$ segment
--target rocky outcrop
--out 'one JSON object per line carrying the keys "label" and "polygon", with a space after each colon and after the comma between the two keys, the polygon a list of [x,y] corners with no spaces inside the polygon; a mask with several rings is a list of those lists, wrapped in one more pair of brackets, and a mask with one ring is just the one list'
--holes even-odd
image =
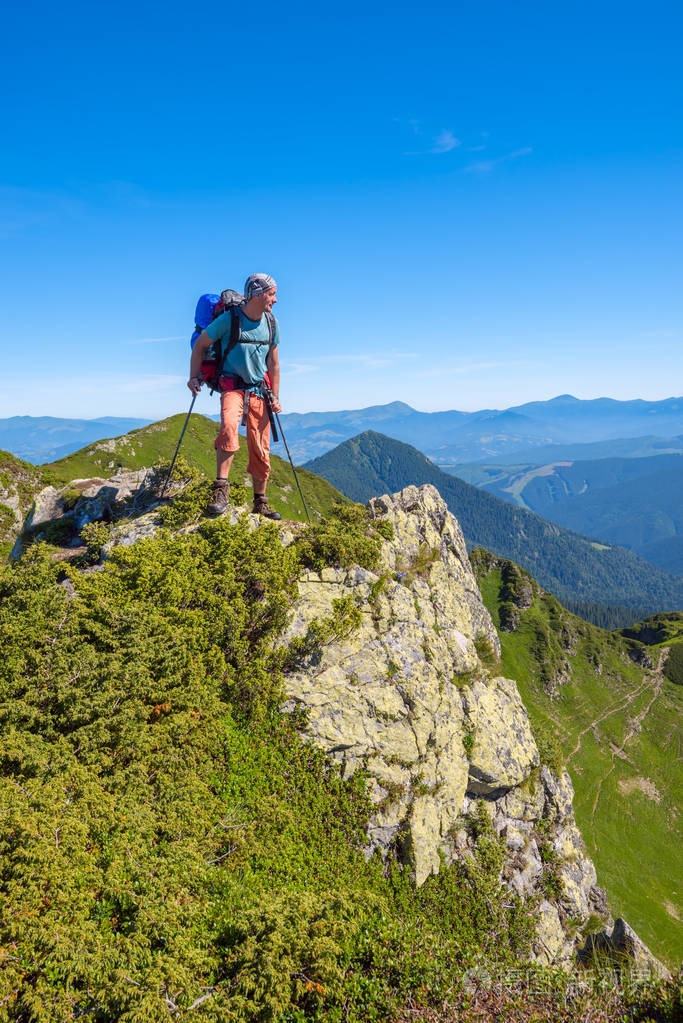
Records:
{"label": "rocky outcrop", "polygon": [[375,811],[369,826],[367,852],[399,857],[409,864],[419,886],[445,862],[472,854],[478,841],[470,820],[484,805],[505,852],[500,884],[537,904],[536,958],[545,963],[570,963],[583,940],[581,929],[598,918],[612,928],[604,892],[597,885],[596,873],[573,817],[573,786],[566,770],[558,775],[543,765],[515,682],[502,676],[498,667],[499,641],[476,584],[459,526],[433,486],[423,486],[369,501],[373,516],[391,521],[395,538],[384,543],[381,568],[375,573],[357,568],[306,573],[300,580],[299,593],[283,643],[304,635],[313,620],[328,617],[337,598],[351,597],[363,612],[360,629],[313,654],[286,677],[286,711],[304,710],[302,732],[338,762],[347,776],[362,767],[368,772]]}
{"label": "rocky outcrop", "polygon": [[18,459],[7,452],[0,451],[0,546],[5,549],[14,542],[21,531],[25,516],[31,504],[35,492],[41,488],[44,482],[42,470]]}
{"label": "rocky outcrop", "polygon": [[[350,598],[361,611],[361,627],[304,657],[287,675],[285,712],[303,710],[301,732],[340,764],[346,777],[362,767],[367,772],[374,809],[367,833],[367,855],[377,852],[407,862],[419,886],[444,863],[474,855],[478,840],[474,822],[485,809],[504,854],[499,883],[536,906],[537,928],[534,952],[539,962],[570,964],[579,945],[599,951],[620,950],[641,963],[648,952],[627,925],[613,922],[573,815],[573,787],[567,771],[554,772],[542,761],[516,683],[501,674],[499,638],[480,596],[459,525],[433,487],[424,485],[370,501],[372,516],[390,521],[395,537],[383,544],[380,569],[373,572],[357,567],[304,572],[282,644],[305,635],[311,622],[328,617],[339,598]],[[43,523],[66,518],[74,530],[127,508],[135,513],[114,523],[103,557],[115,546],[131,544],[158,532],[159,513],[149,502],[154,487],[144,471],[106,479],[76,481],[61,490],[46,488],[36,500],[29,525],[38,534]],[[606,930],[587,941],[582,929],[601,919]],[[283,544],[292,543],[294,535],[284,527],[280,534]],[[227,514],[234,522],[246,509],[234,508]],[[258,528],[258,516],[248,516],[249,527]]]}
{"label": "rocky outcrop", "polygon": [[[108,479],[93,477],[73,480],[60,488],[49,486],[43,488],[36,495],[10,557],[17,558],[22,554],[28,540],[58,538],[61,546],[76,547],[81,546],[80,532],[86,524],[97,522],[113,523],[122,517],[126,519],[118,532],[128,537],[127,542],[152,534],[151,524],[158,519],[149,510],[158,500],[158,492],[161,482],[159,470],[146,468],[136,471],[120,473]],[[167,490],[172,495],[180,488],[174,483]]]}

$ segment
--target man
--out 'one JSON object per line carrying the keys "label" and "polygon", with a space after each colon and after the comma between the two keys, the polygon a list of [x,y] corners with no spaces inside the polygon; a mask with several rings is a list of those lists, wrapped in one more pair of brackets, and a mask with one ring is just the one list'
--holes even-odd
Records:
{"label": "man", "polygon": [[278,521],[282,516],[267,505],[266,490],[270,469],[270,425],[266,402],[259,389],[267,370],[270,375],[273,411],[280,413],[281,407],[278,399],[280,376],[278,351],[279,329],[276,319],[271,344],[268,316],[277,300],[277,284],[270,275],[258,273],[249,276],[244,287],[245,302],[216,318],[197,339],[192,352],[188,385],[193,394],[198,394],[202,384],[200,369],[207,350],[214,342],[223,341],[222,350],[227,350],[233,315],[240,316],[240,342],[224,358],[222,374],[230,389],[222,391],[220,429],[215,442],[217,461],[216,479],[211,501],[206,510],[208,515],[219,515],[229,507],[229,474],[235,453],[239,448],[238,428],[243,417],[246,402],[247,445],[249,458],[247,470],[252,477],[254,493],[253,512]]}

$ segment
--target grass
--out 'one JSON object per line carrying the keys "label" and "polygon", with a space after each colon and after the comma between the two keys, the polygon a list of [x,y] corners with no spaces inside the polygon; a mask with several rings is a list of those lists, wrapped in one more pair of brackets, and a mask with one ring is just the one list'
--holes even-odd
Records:
{"label": "grass", "polygon": [[[186,418],[182,413],[111,440],[98,441],[64,458],[41,467],[45,479],[56,486],[62,486],[73,479],[99,476],[107,478],[118,472],[148,467],[160,460],[171,460]],[[279,449],[285,455],[284,446],[272,444],[271,471],[268,493],[269,502],[285,519],[305,521],[304,511],[289,462],[273,452]],[[186,461],[209,479],[215,479],[215,457],[214,442],[218,424],[204,416],[192,414],[183,441],[181,452]],[[325,480],[304,469],[298,467],[297,473],[310,512],[325,516],[336,501],[347,500]],[[231,471],[231,479],[240,483],[247,481],[250,489],[251,481],[246,472],[247,463],[246,442],[242,437]]]}
{"label": "grass", "polygon": [[[683,956],[683,933],[679,917],[683,917],[680,880],[683,874],[677,793],[681,791],[679,724],[683,707],[683,689],[665,678],[658,696],[649,675],[628,659],[622,637],[587,624],[564,611],[558,615],[555,599],[540,594],[523,614],[514,633],[501,633],[502,673],[516,680],[537,737],[554,736],[575,787],[575,816],[597,869],[599,884],[606,888],[613,916],[623,915],[657,956],[675,968]],[[543,681],[544,665],[537,637],[545,632],[554,641],[563,622],[577,634],[576,653],[564,653],[572,671],[567,682],[550,691]],[[483,599],[498,627],[502,580],[500,568],[494,568],[479,580]],[[624,740],[641,714],[642,724],[624,746]]]}

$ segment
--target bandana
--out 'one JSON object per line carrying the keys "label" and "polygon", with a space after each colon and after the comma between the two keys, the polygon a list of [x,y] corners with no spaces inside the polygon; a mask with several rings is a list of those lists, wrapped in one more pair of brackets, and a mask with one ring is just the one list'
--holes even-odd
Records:
{"label": "bandana", "polygon": [[276,287],[276,283],[273,277],[267,274],[261,273],[250,274],[244,285],[244,295],[247,300],[255,296],[258,296],[271,289]]}

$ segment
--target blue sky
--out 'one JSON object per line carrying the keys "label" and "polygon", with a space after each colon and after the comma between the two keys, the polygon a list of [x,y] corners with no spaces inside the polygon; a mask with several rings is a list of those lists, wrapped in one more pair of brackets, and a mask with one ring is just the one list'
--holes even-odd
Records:
{"label": "blue sky", "polygon": [[[682,8],[672,3],[466,3],[405,5],[227,4],[123,3],[109,5],[25,3],[6,12],[0,64],[4,100],[0,176],[0,342],[4,368],[0,389],[0,415],[137,415],[154,419],[187,408],[188,341],[198,294],[241,285],[249,271],[266,270],[279,282],[283,405],[286,411],[359,407],[399,399],[421,409],[502,407],[568,392],[580,397],[661,398],[683,392],[683,161]],[[199,410],[216,411],[216,400],[205,396]]]}

